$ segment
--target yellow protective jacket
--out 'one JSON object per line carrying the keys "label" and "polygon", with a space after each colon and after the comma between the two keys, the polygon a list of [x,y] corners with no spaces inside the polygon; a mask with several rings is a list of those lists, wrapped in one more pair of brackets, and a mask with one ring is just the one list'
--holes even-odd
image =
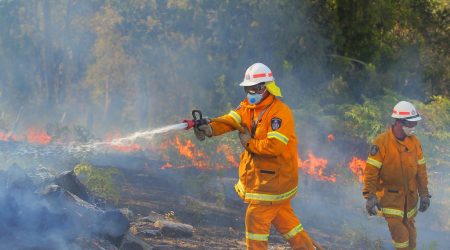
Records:
{"label": "yellow protective jacket", "polygon": [[363,194],[366,199],[371,194],[376,194],[385,217],[404,217],[405,214],[408,218],[414,217],[417,212],[416,207],[418,200],[418,193],[420,196],[429,195],[428,186],[426,164],[419,140],[414,136],[408,136],[403,141],[397,140],[390,128],[375,139],[370,149],[364,174],[364,187]]}
{"label": "yellow protective jacket", "polygon": [[[294,126],[294,120],[290,108],[280,100],[274,96],[270,95],[260,103],[251,106],[246,100],[242,101],[238,107],[220,118],[228,119],[244,126],[252,133],[252,139],[250,139],[240,157],[239,174],[239,179],[235,187],[236,192],[246,202],[275,204],[291,198],[297,193],[298,177],[298,164],[297,141]],[[214,122],[211,125],[214,137],[235,129],[230,126],[222,123]],[[255,125],[252,129],[252,120]]]}

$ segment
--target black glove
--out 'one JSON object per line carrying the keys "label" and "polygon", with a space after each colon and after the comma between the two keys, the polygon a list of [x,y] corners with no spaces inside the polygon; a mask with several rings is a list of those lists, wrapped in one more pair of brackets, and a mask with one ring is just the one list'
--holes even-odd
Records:
{"label": "black glove", "polygon": [[240,141],[244,148],[248,147],[247,146],[248,141],[251,139],[251,135],[249,131],[246,127],[244,127],[245,133],[243,133],[239,132],[239,137]]}
{"label": "black glove", "polygon": [[430,205],[430,201],[431,195],[427,195],[425,196],[421,196],[420,199],[420,203],[419,210],[420,212],[424,212],[428,209]]}
{"label": "black glove", "polygon": [[196,127],[194,127],[194,133],[197,139],[201,141],[205,140],[206,136],[204,131],[200,130]]}
{"label": "black glove", "polygon": [[194,127],[194,133],[197,139],[201,141],[205,140],[206,136],[209,137],[213,136],[212,135],[212,129],[210,125],[208,124],[204,124],[197,127]]}
{"label": "black glove", "polygon": [[374,194],[370,194],[368,198],[366,204],[366,209],[369,215],[377,215],[377,214],[379,207],[378,201],[376,196]]}

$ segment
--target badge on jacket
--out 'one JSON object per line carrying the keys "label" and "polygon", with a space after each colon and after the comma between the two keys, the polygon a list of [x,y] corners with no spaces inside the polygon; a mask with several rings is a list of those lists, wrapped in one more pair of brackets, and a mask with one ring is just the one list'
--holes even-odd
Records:
{"label": "badge on jacket", "polygon": [[281,126],[282,120],[279,118],[276,117],[271,119],[271,124],[272,130],[276,130],[280,128]]}
{"label": "badge on jacket", "polygon": [[370,150],[370,155],[373,156],[377,154],[379,150],[379,147],[376,145],[371,145]]}

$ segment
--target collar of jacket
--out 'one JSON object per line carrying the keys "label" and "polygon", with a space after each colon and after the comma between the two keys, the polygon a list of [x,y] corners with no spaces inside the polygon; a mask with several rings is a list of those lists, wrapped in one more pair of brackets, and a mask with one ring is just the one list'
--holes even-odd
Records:
{"label": "collar of jacket", "polygon": [[273,102],[275,98],[275,96],[271,94],[269,94],[269,96],[259,103],[254,105],[249,104],[247,98],[243,101],[240,104],[241,107],[244,107],[250,109],[254,109],[256,110],[263,109]]}
{"label": "collar of jacket", "polygon": [[410,136],[406,136],[403,141],[396,138],[392,130],[393,130],[391,126],[388,130],[388,136],[392,139],[390,140],[394,140],[397,142],[397,146],[400,150],[401,149],[400,145],[407,148],[412,148],[414,145],[415,135]]}

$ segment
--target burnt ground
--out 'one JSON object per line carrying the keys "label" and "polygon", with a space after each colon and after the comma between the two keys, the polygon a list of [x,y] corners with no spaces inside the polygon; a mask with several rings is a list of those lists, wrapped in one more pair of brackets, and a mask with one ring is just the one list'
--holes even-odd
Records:
{"label": "burnt ground", "polygon": [[126,179],[122,185],[122,193],[120,202],[120,206],[129,208],[134,214],[136,218],[146,216],[155,212],[165,216],[165,218],[192,225],[194,226],[194,235],[190,238],[174,238],[162,236],[147,237],[139,235],[137,231],[133,232],[152,246],[157,246],[169,249],[245,249],[245,236],[242,217],[245,211],[244,205],[233,201],[223,206],[209,199],[210,201],[201,200],[193,195],[189,195],[180,187],[180,183],[157,176],[145,171],[141,172],[135,171],[126,171]]}
{"label": "burnt ground", "polygon": [[[146,216],[154,212],[164,215],[167,219],[172,219],[179,222],[194,225],[194,236],[191,238],[174,238],[162,236],[150,237],[139,237],[153,246],[177,249],[245,249],[245,235],[243,218],[245,213],[245,204],[237,200],[231,200],[227,198],[221,203],[217,202],[217,198],[207,192],[201,192],[202,198],[197,197],[183,189],[183,183],[174,180],[165,179],[160,176],[156,176],[150,172],[130,171],[126,171],[126,179],[122,186],[121,206],[128,207],[137,217],[142,216]],[[272,249],[285,249],[288,245],[284,243],[281,236],[275,235],[271,240]],[[181,170],[180,174],[185,174]]]}
{"label": "burnt ground", "polygon": [[[123,170],[126,177],[121,183],[122,194],[119,206],[129,208],[134,214],[134,218],[141,218],[150,214],[155,213],[162,215],[166,218],[179,222],[194,225],[194,235],[190,238],[175,238],[158,235],[147,237],[140,234],[141,228],[132,223],[131,231],[146,242],[158,249],[245,249],[245,233],[244,226],[245,204],[241,201],[236,199],[214,195],[215,191],[206,185],[195,188],[194,185],[199,184],[188,180],[190,186],[186,186],[185,179],[189,179],[193,176],[202,179],[198,173],[183,169],[173,170],[169,173],[160,170],[156,171],[147,169],[139,170]],[[366,241],[349,247],[345,237],[339,237],[333,232],[324,232],[313,227],[307,229],[313,238],[326,249],[383,249],[376,243],[369,243],[373,247],[368,247]],[[290,249],[288,244],[284,240],[276,231],[272,230],[269,242],[269,249]]]}

